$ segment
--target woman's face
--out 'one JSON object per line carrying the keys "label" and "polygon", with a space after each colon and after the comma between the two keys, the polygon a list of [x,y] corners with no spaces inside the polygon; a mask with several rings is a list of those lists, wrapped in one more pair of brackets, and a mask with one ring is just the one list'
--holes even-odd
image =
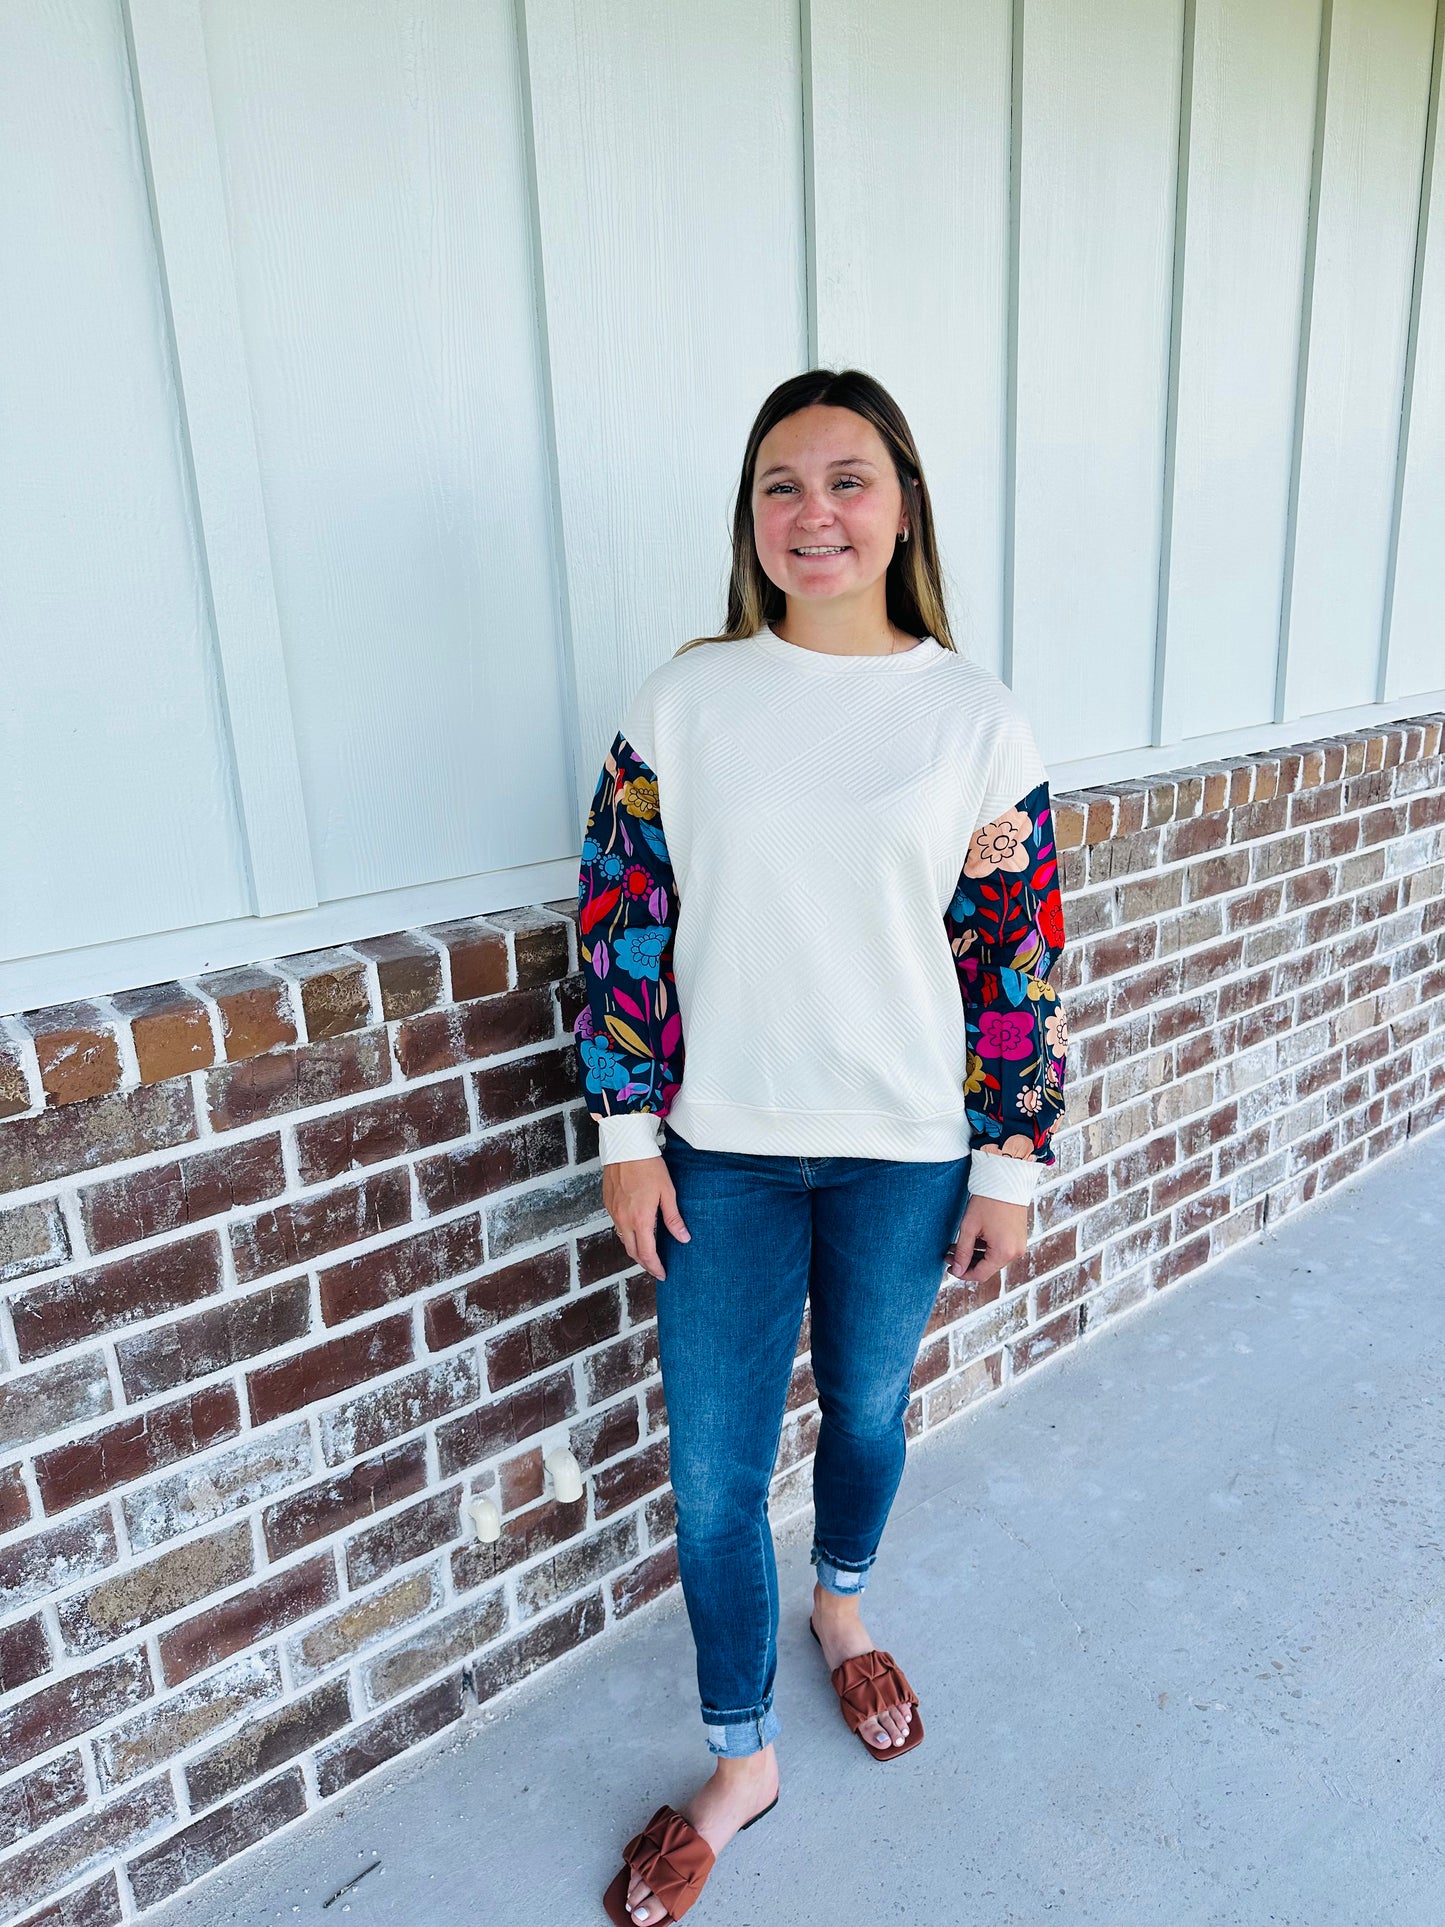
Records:
{"label": "woman's face", "polygon": [[848,408],[814,403],[788,417],[770,429],[759,448],[751,494],[756,547],[764,573],[786,595],[804,600],[856,596],[880,585],[905,522],[901,485],[886,445],[873,424]]}

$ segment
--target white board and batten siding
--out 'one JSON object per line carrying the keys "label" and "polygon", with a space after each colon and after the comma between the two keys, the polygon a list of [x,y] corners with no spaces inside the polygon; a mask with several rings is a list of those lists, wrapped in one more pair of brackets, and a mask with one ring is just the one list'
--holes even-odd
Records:
{"label": "white board and batten siding", "polygon": [[0,675],[0,1010],[14,1010],[467,913],[569,896],[595,769],[633,688],[686,637],[715,628],[724,602],[731,497],[748,424],[768,389],[810,363],[869,367],[913,421],[931,483],[959,642],[1018,689],[1059,789],[1436,707],[1445,696],[1445,203],[1438,124],[1442,0],[760,0],[661,7],[624,0],[12,0],[0,13]]}

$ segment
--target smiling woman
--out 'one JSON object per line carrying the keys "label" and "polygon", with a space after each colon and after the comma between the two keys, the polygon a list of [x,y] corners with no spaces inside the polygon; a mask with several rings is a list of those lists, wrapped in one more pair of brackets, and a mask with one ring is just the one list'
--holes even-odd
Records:
{"label": "smiling woman", "polygon": [[1026,715],[1003,682],[955,651],[944,606],[929,497],[914,441],[895,402],[865,373],[815,370],[776,389],[753,423],[738,488],[728,618],[722,634],[689,642],[643,682],[616,731],[593,796],[579,872],[579,928],[587,998],[574,1026],[604,1167],[603,1198],[628,1255],[654,1275],[681,1581],[695,1640],[701,1715],[715,1773],[681,1808],[664,1804],[630,1841],[604,1901],[611,1919],[661,1927],[692,1905],[723,1846],[777,1800],[777,1581],[766,1502],[805,1304],[821,1415],[814,1466],[813,1629],[847,1723],[875,1760],[897,1759],[924,1739],[919,1701],[900,1665],[868,1637],[858,1607],[903,1468],[909,1379],[945,1270],[979,1284],[1025,1250],[1028,1208],[1063,1112],[1068,1026],[1050,972],[1065,941],[1047,777]]}

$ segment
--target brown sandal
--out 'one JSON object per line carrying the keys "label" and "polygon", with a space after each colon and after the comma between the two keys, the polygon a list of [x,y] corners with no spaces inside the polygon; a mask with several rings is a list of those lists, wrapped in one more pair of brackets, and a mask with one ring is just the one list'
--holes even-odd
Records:
{"label": "brown sandal", "polygon": [[[923,1741],[924,1731],[917,1694],[890,1653],[876,1647],[863,1654],[844,1659],[829,1676],[839,1699],[844,1719],[871,1757],[883,1762],[903,1756]],[[862,1724],[888,1710],[906,1703],[914,1708],[908,1734],[903,1744],[880,1748],[867,1741],[859,1731]],[[816,1641],[823,1645],[809,1616],[809,1629]]]}
{"label": "brown sandal", "polygon": [[[680,1919],[696,1901],[715,1864],[715,1853],[700,1833],[670,1804],[659,1807],[642,1831],[628,1842],[623,1850],[624,1866],[603,1895],[604,1908],[615,1927],[640,1927],[626,1905],[626,1897],[634,1873],[644,1880],[665,1911],[659,1918],[650,1918],[642,1927],[666,1927]],[[771,1811],[778,1802],[778,1796],[738,1828],[741,1832]]]}

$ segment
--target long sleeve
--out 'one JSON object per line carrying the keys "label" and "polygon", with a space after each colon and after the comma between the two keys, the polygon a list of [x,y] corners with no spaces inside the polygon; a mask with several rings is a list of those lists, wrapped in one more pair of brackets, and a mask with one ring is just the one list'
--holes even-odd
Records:
{"label": "long sleeve", "polygon": [[682,1079],[684,1048],[673,967],[677,893],[660,812],[657,776],[619,730],[606,757],[590,810],[581,855],[578,888],[580,949],[587,999],[573,1026],[584,1075],[589,1114],[597,1120],[603,1165],[661,1154],[659,1121],[667,1114]]}
{"label": "long sleeve", "polygon": [[1068,1032],[1062,1002],[1048,975],[1066,942],[1048,785],[1043,779],[1006,810],[976,827],[945,921],[964,1003],[967,1040],[966,1108],[975,1150],[969,1188],[979,1195],[1028,1204],[1034,1196],[1042,1169],[1055,1163],[1051,1136],[1063,1115]]}

